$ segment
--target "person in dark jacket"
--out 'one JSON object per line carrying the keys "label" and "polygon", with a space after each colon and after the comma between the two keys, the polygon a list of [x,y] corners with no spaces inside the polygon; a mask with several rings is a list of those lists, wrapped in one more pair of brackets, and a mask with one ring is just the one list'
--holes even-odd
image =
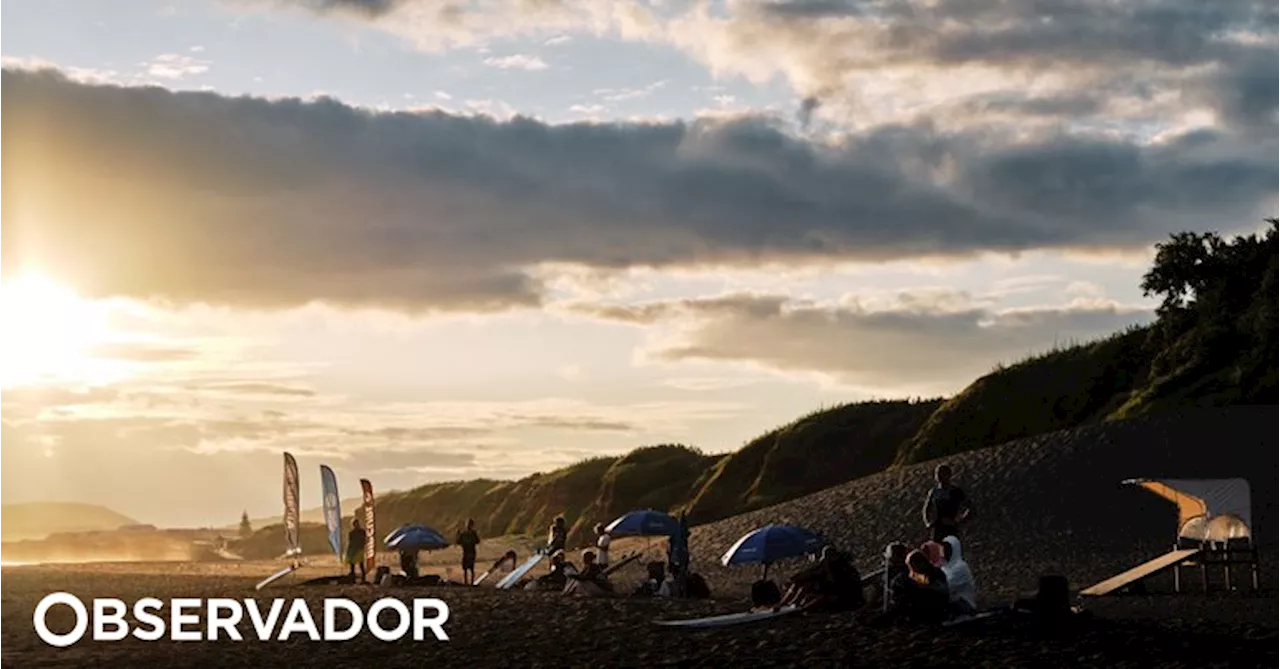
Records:
{"label": "person in dark jacket", "polygon": [[360,582],[365,582],[367,578],[364,556],[366,538],[364,529],[358,519],[353,519],[352,528],[348,535],[348,543],[345,557],[349,567],[349,577],[355,580],[355,572],[358,566],[360,573]]}

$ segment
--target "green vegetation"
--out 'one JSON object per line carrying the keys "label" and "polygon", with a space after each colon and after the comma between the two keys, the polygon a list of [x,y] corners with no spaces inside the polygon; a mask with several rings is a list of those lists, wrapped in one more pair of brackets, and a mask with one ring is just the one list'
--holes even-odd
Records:
{"label": "green vegetation", "polygon": [[943,404],[898,456],[896,464],[908,464],[1043,433],[1097,422],[1192,407],[1277,403],[1277,259],[1276,219],[1270,219],[1267,234],[1240,236],[1227,242],[1214,233],[1178,233],[1157,247],[1157,257],[1142,283],[1145,294],[1163,299],[1155,324],[1133,328],[1099,341],[1050,352],[991,372]]}
{"label": "green vegetation", "polygon": [[[912,463],[1044,433],[1114,419],[1187,407],[1277,403],[1277,224],[1272,218],[1267,233],[1224,240],[1214,234],[1182,233],[1159,245],[1157,256],[1141,287],[1148,295],[1162,298],[1157,320],[1149,326],[1132,328],[1100,340],[1058,349],[993,371],[949,399],[851,403],[817,411],[750,441],[736,452],[712,457],[682,445],[647,446],[618,457],[601,457],[514,481],[479,480],[433,484],[379,496],[377,506],[380,535],[403,522],[423,522],[451,535],[467,518],[474,518],[483,536],[530,534],[540,538],[556,515],[565,515],[573,543],[589,538],[592,525],[633,509],[650,507],[689,514],[691,522],[704,523],[790,499],[900,464]],[[277,524],[260,530],[238,548],[247,557],[270,557],[282,551],[282,530]],[[303,547],[318,552],[327,549],[322,525],[303,525]]]}
{"label": "green vegetation", "polygon": [[[565,516],[573,544],[588,540],[595,522],[607,522],[631,509],[689,510],[691,522],[707,522],[818,490],[840,482],[878,471],[888,464],[899,445],[917,429],[942,400],[853,403],[819,411],[754,439],[736,453],[712,456],[682,445],[645,446],[618,457],[594,458],[546,473],[538,473],[516,481],[478,480],[429,484],[404,492],[391,492],[378,496],[375,511],[380,536],[404,522],[424,523],[452,536],[467,518],[475,518],[481,537],[520,534],[542,537],[557,514]],[[277,523],[260,528],[251,538],[234,543],[232,550],[247,558],[271,558],[283,553],[283,527]],[[328,551],[323,525],[304,522],[300,530],[301,546],[309,555]]]}

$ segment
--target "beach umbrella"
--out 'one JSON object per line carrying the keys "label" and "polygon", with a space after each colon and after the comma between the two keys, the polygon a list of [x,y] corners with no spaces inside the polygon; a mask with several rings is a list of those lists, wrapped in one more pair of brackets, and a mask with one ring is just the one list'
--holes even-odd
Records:
{"label": "beach umbrella", "polygon": [[422,525],[405,525],[393,531],[384,539],[384,543],[390,548],[396,549],[423,550],[436,550],[446,548],[450,543],[437,531],[432,528]]}
{"label": "beach umbrella", "polygon": [[752,531],[743,536],[728,549],[721,559],[722,565],[763,564],[765,568],[764,572],[767,577],[768,566],[775,561],[811,554],[820,550],[824,542],[819,535],[799,526],[783,524],[771,524]]}
{"label": "beach umbrella", "polygon": [[619,517],[606,526],[606,531],[612,536],[674,536],[680,531],[681,526],[679,521],[668,514],[652,509],[646,509],[628,512]]}

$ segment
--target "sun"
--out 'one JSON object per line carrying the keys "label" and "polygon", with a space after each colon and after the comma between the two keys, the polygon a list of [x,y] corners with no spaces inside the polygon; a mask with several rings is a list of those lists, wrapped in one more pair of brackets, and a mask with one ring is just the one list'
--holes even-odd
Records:
{"label": "sun", "polygon": [[102,360],[95,360],[90,354],[94,346],[107,342],[111,335],[108,307],[82,298],[73,291],[39,275],[25,275],[0,284],[0,388],[52,382],[96,382],[106,371]]}

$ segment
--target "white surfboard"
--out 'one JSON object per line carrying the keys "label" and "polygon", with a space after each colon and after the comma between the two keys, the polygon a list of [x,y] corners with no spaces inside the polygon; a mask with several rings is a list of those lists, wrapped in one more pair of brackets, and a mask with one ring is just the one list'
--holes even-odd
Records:
{"label": "white surfboard", "polygon": [[547,556],[542,553],[536,553],[525,561],[525,562],[510,573],[505,576],[496,584],[496,588],[502,590],[510,589],[516,583],[535,566],[543,560]]}
{"label": "white surfboard", "polygon": [[297,570],[301,566],[295,564],[282,569],[269,576],[255,586],[255,590],[260,590],[270,584]]}
{"label": "white surfboard", "polygon": [[790,614],[801,610],[797,605],[788,605],[775,610],[769,609],[721,615],[698,619],[680,620],[654,620],[654,624],[677,627],[700,628],[727,626],[768,619]]}

